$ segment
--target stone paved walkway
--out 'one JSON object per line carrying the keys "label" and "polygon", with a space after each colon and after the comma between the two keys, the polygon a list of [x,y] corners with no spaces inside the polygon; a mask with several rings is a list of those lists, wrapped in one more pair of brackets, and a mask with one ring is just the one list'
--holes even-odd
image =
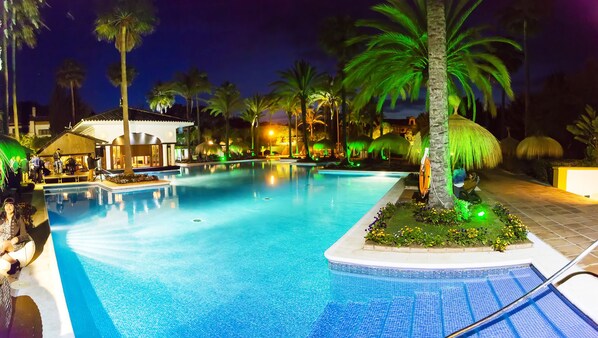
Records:
{"label": "stone paved walkway", "polygon": [[[497,169],[478,172],[481,178],[479,194],[485,202],[500,202],[521,218],[532,233],[570,259],[575,257],[598,239],[598,201],[587,198],[536,182],[524,175],[517,175]],[[598,253],[596,249],[580,262],[580,266],[591,272],[598,273]]]}

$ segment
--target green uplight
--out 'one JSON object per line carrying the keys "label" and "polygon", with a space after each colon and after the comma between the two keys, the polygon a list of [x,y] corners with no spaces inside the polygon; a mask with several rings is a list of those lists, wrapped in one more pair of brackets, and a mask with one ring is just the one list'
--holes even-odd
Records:
{"label": "green uplight", "polygon": [[485,215],[485,211],[479,211],[477,214],[478,217],[484,217]]}

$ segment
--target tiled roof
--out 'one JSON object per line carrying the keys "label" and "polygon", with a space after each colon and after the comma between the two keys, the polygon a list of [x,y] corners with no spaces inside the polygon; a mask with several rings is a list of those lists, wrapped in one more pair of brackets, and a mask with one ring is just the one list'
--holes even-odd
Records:
{"label": "tiled roof", "polygon": [[[169,122],[191,122],[174,116],[156,113],[144,110],[129,107],[129,121],[146,121]],[[122,121],[123,119],[122,106],[105,112],[100,114],[89,117],[83,119],[83,121]]]}

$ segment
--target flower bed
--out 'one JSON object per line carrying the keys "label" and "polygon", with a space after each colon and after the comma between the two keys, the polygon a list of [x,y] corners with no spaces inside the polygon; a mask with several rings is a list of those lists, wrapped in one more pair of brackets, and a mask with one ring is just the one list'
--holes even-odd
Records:
{"label": "flower bed", "polygon": [[399,202],[394,204],[389,203],[379,211],[374,221],[369,225],[365,239],[371,243],[382,245],[401,247],[472,247],[489,246],[498,251],[504,251],[508,245],[527,241],[527,228],[516,215],[511,214],[502,204],[497,203],[492,209],[493,213],[486,213],[482,210],[488,207],[484,205],[473,206],[466,202],[458,200],[454,209],[436,209],[427,207],[425,203]]}
{"label": "flower bed", "polygon": [[141,174],[135,174],[131,175],[119,174],[120,175],[111,176],[107,177],[106,180],[118,184],[126,184],[142,182],[153,181],[157,181],[158,177],[153,175]]}

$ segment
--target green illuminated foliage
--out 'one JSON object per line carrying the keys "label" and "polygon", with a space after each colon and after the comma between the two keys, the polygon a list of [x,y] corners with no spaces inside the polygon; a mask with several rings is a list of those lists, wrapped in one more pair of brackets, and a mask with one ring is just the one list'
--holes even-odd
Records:
{"label": "green illuminated foliage", "polygon": [[[358,25],[369,28],[378,33],[374,35],[361,37],[353,40],[354,43],[367,42],[367,49],[350,61],[346,68],[348,84],[362,89],[356,99],[358,106],[363,106],[373,96],[379,96],[378,109],[389,96],[392,102],[396,102],[404,90],[411,99],[419,98],[421,87],[427,87],[429,66],[428,53],[428,38],[426,10],[426,1],[420,0],[405,1],[389,0],[371,8],[385,17],[383,19],[358,21]],[[483,36],[483,27],[466,28],[464,24],[472,13],[480,4],[481,0],[448,1],[446,17],[446,50],[449,94],[456,94],[467,97],[467,105],[475,110],[475,91],[482,93],[485,107],[486,105],[494,116],[497,110],[491,93],[494,84],[501,86],[509,97],[513,98],[510,76],[502,60],[492,53],[496,44],[505,44],[521,49],[515,42],[505,38],[494,36]]]}
{"label": "green illuminated foliage", "polygon": [[205,110],[210,112],[211,115],[216,116],[223,116],[225,120],[225,159],[230,158],[229,125],[229,121],[233,114],[243,109],[244,105],[240,92],[234,84],[229,82],[224,82],[221,86],[216,89],[213,96],[208,100]]}

